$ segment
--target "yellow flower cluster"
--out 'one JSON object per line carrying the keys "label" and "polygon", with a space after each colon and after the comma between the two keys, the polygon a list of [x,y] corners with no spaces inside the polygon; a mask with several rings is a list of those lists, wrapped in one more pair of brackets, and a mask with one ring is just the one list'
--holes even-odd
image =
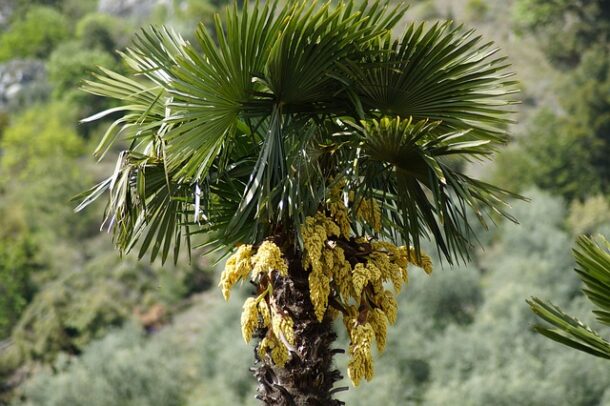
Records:
{"label": "yellow flower cluster", "polygon": [[328,306],[328,299],[331,291],[330,284],[330,280],[327,275],[312,271],[309,275],[308,280],[310,288],[310,296],[318,322],[322,320]]}
{"label": "yellow flower cluster", "polygon": [[294,345],[296,341],[294,330],[294,321],[287,315],[283,315],[273,309],[268,302],[269,299],[267,290],[256,298],[252,297],[246,299],[241,317],[241,325],[243,338],[248,344],[251,340],[254,332],[256,328],[268,328],[265,336],[258,346],[257,350],[261,358],[265,358],[265,354],[269,353],[272,360],[276,365],[283,366],[290,359],[289,351],[289,347]]}
{"label": "yellow flower cluster", "polygon": [[326,245],[329,237],[338,237],[341,231],[338,225],[330,218],[326,217],[323,213],[319,212],[314,217],[307,217],[305,223],[301,229],[306,254],[303,261],[305,269],[311,269],[309,276],[310,295],[318,321],[321,321],[328,306],[328,300],[330,293],[330,281],[331,275],[328,271],[333,269],[335,262],[335,255],[333,251],[328,249]]}
{"label": "yellow flower cluster", "polygon": [[351,233],[351,226],[347,208],[342,199],[342,191],[346,184],[343,179],[335,183],[335,184],[331,189],[329,194],[330,198],[327,203],[327,207],[330,213],[332,218],[339,228],[341,237],[349,238]]}
{"label": "yellow flower cluster", "polygon": [[272,316],[272,330],[276,337],[282,337],[291,345],[295,345],[294,323],[292,319],[287,316],[283,316],[276,312],[274,312]]}
{"label": "yellow flower cluster", "polygon": [[286,346],[281,343],[273,334],[269,334],[261,340],[257,350],[260,359],[264,359],[268,354],[274,364],[280,367],[284,367],[288,360],[290,359],[290,355]]}
{"label": "yellow flower cluster", "polygon": [[395,324],[397,317],[398,304],[395,295],[390,291],[385,290],[382,294],[375,297],[375,302],[381,309],[387,318],[390,324]]}
{"label": "yellow flower cluster", "polygon": [[219,283],[225,300],[229,300],[231,288],[240,280],[246,279],[251,272],[254,278],[264,273],[268,273],[274,270],[279,272],[283,276],[287,276],[288,266],[282,255],[280,248],[275,243],[268,241],[264,241],[260,246],[254,255],[254,249],[252,245],[241,245],[238,249],[227,261]]}
{"label": "yellow flower cluster", "polygon": [[387,318],[385,314],[382,309],[376,308],[370,311],[368,315],[368,321],[372,327],[375,335],[375,339],[377,344],[377,348],[380,352],[384,351],[386,345],[387,323]]}
{"label": "yellow flower cluster", "polygon": [[249,297],[245,302],[243,306],[243,311],[241,317],[241,323],[242,335],[246,343],[248,343],[251,341],[253,333],[258,324],[259,319],[258,318],[257,300],[253,297]]}
{"label": "yellow flower cluster", "polygon": [[[350,238],[345,235],[337,219],[348,219],[347,208],[336,205],[334,210],[328,209],[329,217],[322,211],[313,216],[307,218],[301,229],[304,246],[303,266],[310,271],[309,278],[310,297],[317,319],[321,321],[326,317],[333,317],[337,312],[328,307],[331,297],[343,314],[343,320],[350,337],[350,359],[348,373],[354,384],[358,385],[362,378],[369,380],[373,377],[373,368],[371,350],[373,340],[376,340],[378,351],[383,351],[386,345],[387,324],[396,323],[398,306],[396,296],[408,279],[407,267],[409,263],[423,268],[427,273],[431,272],[431,259],[422,253],[418,261],[414,248],[398,247],[392,243],[381,241],[372,241],[364,237]],[[374,227],[381,224],[379,210],[377,220],[374,216],[367,220]],[[393,291],[385,288],[387,282],[393,285]],[[369,203],[368,209],[375,210],[373,204]],[[336,229],[342,230],[337,234]]]}
{"label": "yellow flower cluster", "polygon": [[227,260],[224,271],[223,271],[219,285],[222,289],[222,292],[225,300],[228,300],[230,296],[230,290],[237,281],[247,277],[252,268],[252,261],[251,263],[253,248],[251,245],[241,245],[235,254],[234,254]]}
{"label": "yellow flower cluster", "polygon": [[372,379],[374,372],[372,356],[371,350],[373,338],[376,336],[372,325],[368,323],[355,325],[350,331],[350,345],[349,349],[350,359],[348,366],[348,375],[356,387],[358,386],[361,379],[364,378],[368,380]]}
{"label": "yellow flower cluster", "polygon": [[349,238],[351,231],[351,227],[348,214],[347,208],[344,203],[340,200],[328,202],[328,208],[331,215],[334,220],[338,226],[340,230],[341,235],[345,238]]}
{"label": "yellow flower cluster", "polygon": [[[311,301],[318,321],[341,314],[350,338],[348,375],[356,387],[362,379],[370,380],[373,376],[372,344],[375,340],[378,351],[384,351],[386,344],[387,325],[396,323],[398,307],[396,296],[408,281],[407,265],[411,264],[423,268],[426,273],[433,271],[430,258],[424,254],[418,255],[413,247],[398,247],[390,242],[378,241],[362,236],[352,236],[351,223],[347,207],[341,198],[343,184],[339,182],[332,190],[325,209],[306,219],[300,230],[303,243],[303,268],[309,272],[308,279]],[[259,296],[246,299],[241,318],[241,329],[244,340],[250,343],[257,328],[263,328],[264,336],[257,348],[259,358],[269,360],[279,367],[284,367],[289,360],[296,343],[294,320],[274,302],[270,280],[270,272],[277,272],[282,276],[288,276],[288,264],[278,246],[270,241],[265,241],[257,249],[250,245],[243,245],[228,259],[219,284],[225,299],[229,299],[231,288],[239,281],[251,277],[259,285]],[[373,200],[363,199],[354,214],[358,220],[365,220],[376,232],[381,230],[382,214],[378,204]],[[391,283],[394,290],[385,288]]]}
{"label": "yellow flower cluster", "polygon": [[[244,303],[241,318],[241,325],[242,335],[246,343],[250,342],[257,328],[267,328],[266,335],[259,344],[257,350],[262,359],[268,354],[275,365],[283,367],[290,358],[289,347],[295,344],[294,322],[288,315],[282,314],[271,305],[270,288],[265,290],[257,297],[249,297]],[[288,265],[277,245],[270,241],[265,241],[256,250],[250,245],[242,245],[227,261],[219,285],[226,300],[230,298],[230,289],[239,281],[245,279],[251,274],[252,278],[261,281],[260,277],[276,270],[281,276],[288,276]]]}
{"label": "yellow flower cluster", "polygon": [[361,263],[357,263],[353,269],[352,278],[353,288],[353,292],[355,297],[360,297],[365,285],[369,282],[369,276],[371,276],[368,271],[367,267]]}
{"label": "yellow flower cluster", "polygon": [[274,270],[278,271],[283,276],[287,276],[288,266],[279,247],[271,241],[265,241],[259,247],[256,254],[252,259],[253,265],[253,275],[255,277],[261,274],[270,272]]}
{"label": "yellow flower cluster", "polygon": [[425,255],[424,253],[420,253],[420,259],[417,258],[416,250],[412,247],[410,247],[408,255],[408,262],[423,269],[427,274],[432,274],[432,262],[429,256]]}
{"label": "yellow flower cluster", "polygon": [[271,325],[271,318],[272,318],[269,306],[266,300],[259,300],[257,306],[257,310],[262,320],[262,323],[263,327],[267,327]]}
{"label": "yellow flower cluster", "polygon": [[371,199],[362,199],[359,203],[356,212],[356,218],[360,220],[361,219],[367,223],[377,232],[381,231],[382,226],[382,222],[381,209],[376,201]]}
{"label": "yellow flower cluster", "polygon": [[294,330],[294,321],[287,315],[283,315],[272,309],[271,312],[265,298],[261,296],[259,304],[259,309],[264,309],[262,312],[259,310],[262,322],[262,327],[268,328],[264,338],[260,342],[257,349],[260,358],[264,359],[267,353],[274,364],[283,367],[290,358],[289,347],[294,345],[296,341]]}

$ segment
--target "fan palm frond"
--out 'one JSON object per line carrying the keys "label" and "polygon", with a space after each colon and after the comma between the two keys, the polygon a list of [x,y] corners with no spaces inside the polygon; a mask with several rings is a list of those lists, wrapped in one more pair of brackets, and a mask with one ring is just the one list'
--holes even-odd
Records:
{"label": "fan palm frond", "polygon": [[[491,140],[473,140],[468,131],[442,132],[441,122],[415,121],[412,117],[404,120],[399,117],[385,117],[380,120],[364,120],[360,129],[362,154],[360,158],[360,167],[364,184],[373,184],[375,178],[382,178],[385,186],[379,185],[380,190],[384,188],[388,191],[381,198],[381,206],[389,210],[388,228],[400,230],[402,239],[413,243],[418,253],[420,248],[420,236],[425,236],[429,230],[439,249],[449,261],[460,255],[468,256],[472,229],[469,223],[468,211],[472,211],[485,226],[485,209],[490,209],[516,222],[507,211],[509,198],[518,196],[466,175],[444,160],[449,156],[457,156],[469,159],[486,157],[493,153],[490,149]],[[368,171],[369,166],[375,169]]]}
{"label": "fan palm frond", "polygon": [[[551,324],[552,328],[542,325],[535,325],[534,330],[553,340],[581,351],[600,357],[610,359],[610,342],[603,338],[595,331],[577,319],[568,315],[555,305],[537,298],[533,298],[527,301],[533,311],[543,320]],[[587,236],[581,236],[578,240],[574,254],[577,264],[576,272],[585,285],[583,292],[595,306],[594,313],[602,324],[610,325],[610,255],[608,242],[604,240],[606,249]]]}
{"label": "fan palm frond", "polygon": [[502,142],[506,139],[505,128],[511,121],[506,117],[512,112],[505,107],[517,102],[506,97],[517,91],[506,58],[496,56],[498,49],[491,43],[481,43],[481,37],[475,35],[473,30],[466,31],[460,26],[454,26],[452,22],[435,23],[428,29],[425,23],[413,23],[408,26],[400,40],[395,40],[389,35],[381,36],[361,61],[348,61],[344,66],[350,85],[361,98],[361,103],[371,109],[376,109],[383,115],[399,115],[403,117],[412,117],[416,121],[425,120],[438,121],[442,131],[470,130],[470,136],[480,139]]}
{"label": "fan palm frond", "polygon": [[[448,23],[435,25],[428,29],[418,24],[407,25],[404,35],[394,42],[391,33],[407,8],[403,6],[390,7],[387,1],[356,6],[352,0],[336,4],[301,1],[279,7],[277,2],[256,3],[239,10],[236,4],[228,8],[224,17],[216,16],[212,29],[200,24],[193,45],[168,28],[143,29],[122,56],[132,71],[128,76],[102,69],[84,90],[119,100],[122,106],[91,116],[89,121],[117,112],[124,112],[109,128],[96,151],[101,157],[118,138],[131,143],[119,160],[115,175],[91,190],[79,209],[107,191],[111,193],[106,215],[119,247],[126,251],[141,241],[141,253],[150,250],[165,261],[169,246],[196,232],[205,232],[213,245],[230,247],[241,242],[255,243],[279,230],[294,230],[326,200],[328,187],[341,177],[358,193],[379,199],[388,215],[383,232],[414,244],[418,252],[421,238],[430,236],[449,260],[466,255],[471,238],[466,213],[471,209],[482,219],[486,207],[505,214],[505,201],[511,194],[465,175],[449,164],[449,158],[467,160],[488,158],[504,139],[514,85],[504,59],[495,57],[491,44],[481,45],[478,37]],[[153,185],[142,193],[137,183]],[[159,249],[152,241],[163,236]]]}
{"label": "fan palm frond", "polygon": [[142,155],[132,151],[128,153],[124,152],[120,154],[114,173],[87,192],[84,199],[77,209],[82,209],[103,193],[107,191],[110,196],[105,213],[106,218],[102,227],[114,231],[114,242],[129,252],[137,242],[141,241],[139,257],[143,257],[148,250],[151,255],[151,262],[155,260],[159,254],[164,263],[173,247],[175,261],[177,259],[183,237],[189,235],[189,214],[192,192],[188,185],[177,183],[169,179],[162,160],[150,156]]}

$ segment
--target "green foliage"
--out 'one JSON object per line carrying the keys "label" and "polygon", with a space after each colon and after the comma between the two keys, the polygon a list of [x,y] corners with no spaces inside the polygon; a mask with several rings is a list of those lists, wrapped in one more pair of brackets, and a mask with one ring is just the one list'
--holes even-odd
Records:
{"label": "green foliage", "polygon": [[595,152],[592,148],[590,135],[585,128],[580,128],[571,124],[572,117],[559,117],[547,110],[541,110],[531,121],[527,136],[519,140],[517,147],[500,156],[497,165],[495,181],[506,187],[513,187],[517,190],[522,190],[533,185],[563,196],[569,199],[576,198],[581,198],[591,193],[598,193],[605,190],[606,180],[598,171],[591,159]]}
{"label": "green foliage", "polygon": [[565,107],[569,118],[567,131],[577,134],[587,134],[582,142],[583,148],[587,148],[589,152],[588,159],[593,167],[598,178],[597,182],[605,194],[610,190],[610,163],[608,159],[610,152],[610,49],[605,44],[591,48],[582,54],[582,60],[579,66],[568,77],[561,93],[564,97],[562,103]]}
{"label": "green foliage", "polygon": [[[531,190],[526,192],[532,199],[532,203],[515,202],[514,212],[524,223],[519,226],[507,224],[496,230],[493,243],[480,253],[478,264],[458,269],[437,269],[431,276],[415,273],[399,298],[401,311],[396,325],[388,331],[387,351],[377,357],[375,382],[354,388],[346,381],[349,391],[340,393],[339,398],[351,406],[424,404],[505,405],[527,404],[536,406],[602,404],[610,395],[610,374],[606,364],[576,353],[558,351],[554,344],[537,338],[529,329],[535,318],[526,305],[514,305],[529,295],[550,295],[572,311],[583,311],[586,307],[576,294],[580,284],[570,269],[574,261],[565,248],[570,242],[570,236],[562,229],[566,215],[564,202],[539,191]],[[199,398],[195,405],[234,404],[250,404],[254,383],[247,379],[246,360],[253,350],[230,332],[238,326],[239,300],[232,299],[229,306],[214,307],[201,341],[203,382],[192,396]],[[348,362],[347,357],[340,354],[335,357],[340,369]],[[347,338],[343,336],[336,346],[345,348]]]}
{"label": "green foliage", "polygon": [[63,159],[73,159],[81,155],[84,151],[83,143],[74,130],[75,120],[72,109],[68,105],[56,103],[55,104],[35,106],[13,118],[10,126],[6,129],[0,143],[0,148],[4,152],[0,165],[3,175],[10,175],[21,180],[42,174],[46,170],[47,160],[61,161]]}
{"label": "green foliage", "polygon": [[[185,31],[191,31],[200,21],[209,22],[213,21],[213,15],[231,2],[224,0],[213,0],[209,1],[195,0],[187,0],[181,2],[180,6],[175,8],[172,13],[179,24],[185,27]],[[167,23],[169,19],[165,18],[157,18],[156,21]],[[174,26],[177,25],[173,23],[170,25]]]}
{"label": "green foliage", "polygon": [[[415,273],[408,287],[399,297],[401,310],[396,326],[388,332],[388,347],[376,364],[377,381],[340,394],[340,399],[354,406],[371,405],[437,404],[500,405],[526,404],[535,406],[601,404],[610,396],[610,375],[606,364],[577,353],[559,351],[552,343],[537,339],[530,330],[534,317],[525,305],[514,306],[530,295],[552,296],[570,311],[581,312],[587,309],[576,294],[579,282],[570,270],[574,262],[565,248],[571,239],[562,228],[566,217],[566,210],[562,201],[547,194],[530,190],[531,204],[515,203],[514,211],[524,223],[520,226],[504,225],[496,231],[493,244],[480,255],[477,266],[471,265],[464,269],[439,269],[431,276]],[[101,404],[114,404],[123,385],[106,386],[107,375],[121,367],[135,376],[115,375],[128,382],[142,380],[130,393],[138,394],[145,381],[162,388],[175,382],[169,377],[167,382],[159,382],[153,372],[173,365],[163,357],[169,347],[178,369],[189,371],[192,364],[184,359],[200,359],[199,373],[183,379],[177,391],[188,406],[207,406],[223,404],[255,405],[254,386],[247,367],[252,351],[234,332],[239,324],[240,300],[233,298],[229,304],[204,304],[206,321],[197,324],[203,330],[192,351],[174,341],[159,342],[155,337],[141,344],[138,351],[128,349],[111,334],[108,338],[107,350],[101,350],[98,344],[86,348],[83,357],[73,361],[69,369],[58,363],[56,376],[46,372],[35,377],[24,392],[30,404],[72,404],[87,393],[95,393]],[[95,352],[104,361],[104,369],[82,367]],[[347,362],[347,356],[336,355],[339,368]],[[344,337],[338,343],[339,348],[346,346]],[[104,388],[104,393],[93,392],[98,386]],[[183,334],[169,329],[165,334]],[[145,363],[150,375],[144,374]]]}
{"label": "green foliage", "polygon": [[54,94],[56,98],[61,98],[73,101],[77,103],[85,103],[93,101],[94,97],[86,95],[78,88],[85,79],[89,79],[94,71],[100,66],[110,68],[116,64],[112,56],[102,49],[90,45],[85,42],[81,43],[74,41],[72,42],[65,42],[58,46],[50,56],[47,63],[47,68],[50,82],[54,89]]}
{"label": "green foliage", "polygon": [[[587,297],[595,306],[593,312],[599,322],[605,325],[610,325],[610,244],[604,239],[600,244],[588,237],[582,235],[577,241],[577,247],[574,251],[577,265],[576,272],[584,284],[583,291]],[[600,334],[579,320],[565,313],[558,307],[535,297],[527,301],[531,308],[542,320],[549,323],[553,328],[549,328],[545,325],[538,325],[534,327],[535,331],[555,341],[601,358],[610,359],[610,342],[600,336]]]}
{"label": "green foliage", "polygon": [[[515,0],[512,17],[514,26],[522,33],[531,32],[540,46],[556,68],[575,68],[565,73],[565,83],[533,95],[532,104],[541,106],[519,140],[500,156],[495,182],[533,198],[532,205],[516,204],[512,213],[522,222],[520,227],[505,225],[485,235],[485,249],[467,269],[438,269],[431,278],[416,275],[401,296],[401,314],[395,329],[388,333],[388,348],[376,364],[376,382],[340,395],[350,405],[460,404],[469,405],[587,405],[610,404],[610,380],[607,363],[539,339],[528,330],[536,319],[522,302],[528,296],[550,297],[569,314],[584,315],[583,322],[607,338],[607,331],[593,320],[587,303],[578,293],[581,283],[572,271],[573,261],[567,248],[572,244],[570,234],[594,232],[608,223],[608,159],[608,56],[603,44],[608,17],[602,1]],[[48,99],[47,85],[40,83],[11,103],[10,113],[0,115],[10,139],[0,141],[0,331],[15,322],[38,288],[42,292],[26,316],[32,332],[40,332],[41,358],[52,359],[55,349],[84,353],[82,357],[64,357],[54,363],[55,373],[45,369],[21,389],[28,405],[150,405],[178,403],[191,405],[257,404],[247,368],[253,352],[235,333],[239,324],[237,300],[228,306],[207,305],[196,310],[210,320],[194,323],[191,328],[204,330],[193,351],[180,341],[145,337],[135,330],[114,332],[107,326],[131,319],[133,308],[151,303],[174,303],[191,292],[196,273],[142,269],[131,260],[120,270],[108,255],[109,247],[86,240],[97,232],[98,207],[88,213],[89,217],[74,216],[69,199],[88,182],[83,142],[75,136],[74,123],[82,108],[105,108],[83,95],[74,98],[76,84],[88,69],[89,57],[109,60],[109,53],[126,45],[125,20],[103,15],[87,13],[95,12],[95,0],[21,0],[12,24],[0,37],[0,54],[3,58],[54,54],[56,64],[64,91],[56,93],[78,101],[78,106],[61,104],[31,108],[31,103]],[[170,17],[191,25],[198,16],[209,16],[209,3],[192,0]],[[548,83],[537,59],[518,61],[519,51],[509,53],[522,77]],[[46,13],[63,24],[43,24],[24,18],[29,10],[36,16],[37,5],[50,5],[67,17],[57,18],[58,12]],[[431,18],[447,14],[439,2],[425,1],[413,8]],[[10,351],[0,352],[0,374],[17,367],[21,361]],[[490,6],[484,18],[503,32],[507,15],[496,15],[497,6]],[[571,200],[568,212],[561,200],[526,188],[537,185]],[[152,92],[134,118],[148,120],[147,103],[151,105],[159,93]],[[20,346],[33,354],[37,338],[26,335]],[[248,178],[241,169],[232,173],[243,191]],[[194,187],[189,185],[186,197],[192,203]],[[89,339],[106,335],[108,339],[87,344]],[[336,356],[340,367],[347,363],[347,356]],[[53,48],[35,45],[45,41],[50,37]],[[164,109],[155,107],[160,119],[166,119]],[[552,111],[548,101],[557,100],[560,106]],[[79,49],[67,43],[76,40],[83,44]],[[161,335],[178,330],[169,325]],[[65,34],[76,25],[74,38]],[[162,180],[162,170],[150,170]],[[139,291],[124,290],[117,285],[122,284]],[[193,360],[202,362],[198,369],[192,367]],[[81,69],[73,72],[70,59]],[[532,117],[526,104],[524,117]]]}
{"label": "green foliage", "polygon": [[[112,187],[107,210],[119,249],[129,250],[141,239],[140,254],[160,255],[164,262],[171,251],[178,252],[181,239],[195,230],[207,234],[210,244],[223,250],[240,242],[255,243],[274,233],[278,224],[298,243],[298,229],[306,216],[315,213],[335,178],[345,178],[351,187],[389,211],[381,234],[412,243],[418,251],[421,237],[431,236],[449,261],[467,255],[472,231],[467,213],[486,206],[505,214],[502,201],[511,194],[452,169],[447,163],[449,156],[464,160],[489,158],[496,147],[505,141],[514,84],[504,58],[493,56],[496,52],[473,33],[447,23],[427,27],[414,23],[406,26],[398,42],[388,35],[404,13],[402,6],[392,10],[379,3],[357,7],[351,2],[328,5],[292,3],[275,12],[273,2],[242,13],[236,7],[215,22],[215,31],[199,25],[196,47],[168,28],[142,30],[123,59],[138,74],[138,80],[105,69],[85,87],[90,93],[117,99],[125,106],[103,112],[91,119],[122,111],[101,142],[97,152],[103,154],[118,136],[138,139],[131,149],[120,155],[114,174],[90,190],[82,206],[95,200]],[[195,196],[196,184],[204,194]],[[207,220],[199,226],[199,216]],[[397,158],[397,150],[406,154]]]}
{"label": "green foliage", "polygon": [[575,3],[571,0],[554,0],[550,1],[534,0],[518,0],[514,3],[513,10],[513,19],[519,26],[531,29],[535,28],[536,26],[548,24],[561,18],[563,13],[567,11],[570,3]]}
{"label": "green foliage", "polygon": [[31,275],[37,268],[36,264],[34,260],[33,247],[31,243],[25,239],[15,240],[15,236],[11,242],[6,236],[0,237],[0,340],[7,338],[10,334],[12,327],[16,323],[34,292],[31,279]]}
{"label": "green foliage", "polygon": [[512,17],[513,23],[518,30],[524,30],[535,34],[540,40],[542,47],[551,61],[565,67],[573,67],[577,65],[583,52],[594,45],[607,43],[610,33],[610,12],[606,0],[593,0],[589,1],[575,0],[518,0],[513,4]]}
{"label": "green foliage", "polygon": [[489,6],[487,0],[469,0],[466,4],[466,13],[471,20],[478,21],[484,20],[488,14],[489,10]]}
{"label": "green foliage", "polygon": [[[200,346],[201,372],[202,382],[198,390],[200,397],[192,406],[211,406],[223,404],[256,405],[254,398],[255,394],[254,385],[248,366],[251,362],[253,348],[244,344],[242,337],[238,334],[234,334],[235,330],[240,328],[240,302],[238,298],[244,295],[235,295],[229,306],[223,304],[217,305],[200,337]],[[232,371],[229,375],[226,371]]]}
{"label": "green foliage", "polygon": [[435,20],[441,18],[441,14],[439,10],[436,6],[434,0],[425,0],[421,1],[415,6],[418,13],[418,17],[424,20]]}
{"label": "green foliage", "polygon": [[[522,223],[516,227],[509,224],[503,224],[500,229],[501,246],[505,256],[503,263],[496,264],[483,262],[483,267],[489,267],[498,270],[496,278],[505,277],[504,282],[508,283],[515,278],[525,286],[539,287],[545,285],[549,288],[558,285],[553,274],[552,263],[556,268],[567,269],[574,262],[565,247],[570,245],[570,236],[564,231],[567,212],[564,201],[545,192],[530,189],[524,193],[531,199],[531,203],[517,204],[514,208],[515,215],[518,215]],[[576,280],[567,278],[560,284],[566,291],[561,293],[567,296],[573,294],[577,289]],[[493,251],[484,258],[493,260]]]}
{"label": "green foliage", "polygon": [[47,56],[54,48],[58,44],[69,36],[69,23],[65,17],[53,8],[41,6],[37,6],[29,9],[22,19],[13,22],[10,26],[8,30],[0,35],[0,61],[5,61],[14,58],[20,58],[29,57],[42,58]]}
{"label": "green foliage", "polygon": [[125,25],[124,21],[110,15],[97,13],[93,13],[85,16],[77,23],[75,33],[78,40],[80,40],[84,48],[89,50],[98,49],[110,53],[120,50],[126,45],[130,35]]}
{"label": "green foliage", "polygon": [[110,334],[102,340],[95,342],[78,358],[62,356],[54,365],[54,372],[47,370],[36,375],[22,390],[27,400],[15,404],[23,406],[79,406],[83,405],[98,406],[116,405],[121,406],[184,406],[185,394],[184,388],[190,374],[183,368],[184,360],[176,351],[168,350],[177,344],[161,337],[149,342],[137,328],[131,327]]}
{"label": "green foliage", "polygon": [[534,185],[570,199],[578,198],[582,199],[591,194],[606,193],[610,192],[610,164],[607,158],[610,154],[610,78],[610,52],[604,47],[593,47],[583,54],[581,64],[566,76],[565,82],[559,88],[560,101],[564,112],[557,114],[543,108],[535,114],[526,131],[528,136],[521,137],[515,147],[499,157],[497,169],[496,181],[504,186],[513,187],[518,190]]}
{"label": "green foliage", "polygon": [[21,14],[27,11],[32,8],[39,6],[47,6],[51,8],[59,8],[64,0],[14,0],[13,3],[16,7],[16,12]]}
{"label": "green foliage", "polygon": [[438,329],[450,324],[465,325],[472,323],[481,304],[483,299],[478,273],[471,268],[457,269],[451,268],[446,270],[441,270],[442,276],[427,284],[424,292],[408,292],[409,300],[414,300],[420,306],[419,310],[424,317],[434,321]]}
{"label": "green foliage", "polygon": [[13,331],[12,338],[21,355],[22,360],[38,359],[48,361],[54,359],[59,351],[77,354],[92,340],[103,336],[108,330],[121,324],[132,317],[136,309],[144,311],[156,303],[170,304],[184,295],[185,289],[177,289],[175,285],[159,289],[161,275],[172,272],[175,280],[185,283],[192,272],[201,272],[197,268],[179,267],[172,269],[162,269],[145,265],[128,258],[121,261],[112,252],[86,264],[85,268],[62,273],[58,278],[44,286],[27,308],[18,324]]}
{"label": "green foliage", "polygon": [[61,9],[63,13],[68,16],[75,21],[84,16],[91,13],[95,12],[98,8],[99,0],[61,0]]}
{"label": "green foliage", "polygon": [[13,2],[15,7],[14,14],[17,18],[19,18],[33,8],[41,6],[47,6],[59,10],[69,18],[75,20],[88,13],[95,11],[98,4],[98,0],[14,0]]}
{"label": "green foliage", "polygon": [[[441,334],[416,331],[410,334],[425,335],[424,344],[407,351],[426,354],[430,367],[430,379],[422,400],[424,404],[512,405],[516,404],[545,405],[599,404],[610,381],[610,375],[602,362],[591,363],[585,357],[557,351],[548,343],[537,340],[529,330],[533,317],[526,307],[514,305],[529,294],[546,292],[558,298],[569,307],[580,306],[574,298],[578,281],[568,272],[573,263],[565,249],[570,237],[561,229],[565,216],[565,208],[560,200],[538,192],[528,191],[532,204],[515,204],[515,213],[523,222],[521,226],[507,225],[498,230],[496,243],[481,256],[480,267],[484,272],[481,277],[483,300],[477,311],[473,322],[464,326],[450,324]],[[399,340],[409,343],[404,331]]]}
{"label": "green foliage", "polygon": [[17,239],[27,233],[37,246],[37,261],[48,264],[48,260],[40,257],[55,258],[56,254],[58,239],[78,240],[90,225],[88,218],[78,219],[73,213],[73,205],[69,201],[83,186],[88,180],[82,173],[76,160],[84,153],[84,142],[75,132],[73,110],[69,105],[54,103],[55,104],[35,106],[13,117],[0,142],[0,149],[4,152],[0,162],[0,185],[2,189],[0,207],[0,212],[4,221],[0,221],[0,225],[16,228],[14,234]]}
{"label": "green foliage", "polygon": [[588,197],[585,201],[574,200],[570,206],[570,212],[567,221],[574,235],[589,234],[599,232],[601,228],[606,227],[610,224],[610,204],[607,197],[600,195]]}

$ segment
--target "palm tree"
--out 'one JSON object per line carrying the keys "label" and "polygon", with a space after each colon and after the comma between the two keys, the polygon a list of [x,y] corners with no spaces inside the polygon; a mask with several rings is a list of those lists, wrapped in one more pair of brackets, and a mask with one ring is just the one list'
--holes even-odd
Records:
{"label": "palm tree", "polygon": [[[534,297],[526,301],[534,313],[552,326],[541,324],[534,326],[535,331],[559,343],[601,358],[610,359],[610,342],[600,336],[600,334],[579,320],[565,313],[558,307],[549,302]],[[586,236],[580,236],[574,254],[577,266],[575,270],[585,286],[583,291],[587,297],[595,306],[593,313],[597,316],[597,320],[604,325],[610,325],[610,244],[602,239],[606,249],[601,244]]]}
{"label": "palm tree", "polygon": [[88,192],[79,209],[108,192],[105,226],[113,231],[115,244],[125,252],[139,245],[139,255],[166,260],[199,235],[208,249],[230,254],[220,285],[227,300],[235,282],[250,279],[255,293],[245,303],[241,328],[246,341],[257,338],[254,373],[259,382],[258,397],[268,405],[340,405],[332,388],[341,375],[333,366],[333,319],[341,315],[350,338],[348,374],[354,383],[372,378],[371,343],[383,349],[387,324],[395,321],[397,307],[395,295],[406,280],[408,263],[431,270],[429,258],[421,252],[422,239],[430,239],[447,262],[468,258],[474,218],[485,224],[488,216],[504,215],[510,193],[464,174],[463,161],[487,159],[505,139],[515,85],[504,58],[496,56],[497,49],[472,32],[448,23],[400,25],[407,7],[378,2],[356,6],[351,0],[320,4],[316,0],[279,6],[277,2],[228,7],[225,17],[216,16],[212,29],[200,24],[193,44],[167,28],[144,28],[122,57],[131,70],[129,77],[104,69],[84,88],[94,94],[118,99],[121,105],[93,116],[88,121],[120,113],[107,130],[96,152],[101,158],[118,138],[129,141],[129,147],[120,153],[114,173]]}

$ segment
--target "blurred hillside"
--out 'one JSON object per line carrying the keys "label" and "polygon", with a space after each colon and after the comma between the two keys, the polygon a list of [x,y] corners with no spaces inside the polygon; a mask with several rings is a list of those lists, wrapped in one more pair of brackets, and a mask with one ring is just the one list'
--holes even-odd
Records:
{"label": "blurred hillside", "polygon": [[[108,101],[83,93],[78,87],[99,66],[124,72],[117,50],[123,50],[140,26],[166,23],[189,39],[198,22],[209,22],[226,0],[8,0],[0,3],[0,404],[29,405],[254,405],[254,383],[248,368],[253,349],[243,342],[239,333],[240,297],[222,302],[212,261],[195,252],[191,262],[185,256],[172,266],[136,260],[137,254],[119,258],[107,233],[100,232],[103,204],[76,215],[72,198],[112,171],[120,146],[99,163],[90,155],[111,121],[79,124],[79,120],[113,105]],[[530,197],[531,203],[516,202],[512,212],[522,225],[500,224],[493,230],[480,230],[481,247],[472,263],[446,269],[438,263],[432,276],[416,275],[402,294],[398,324],[388,332],[388,348],[376,364],[377,375],[372,382],[342,393],[347,405],[610,405],[610,370],[607,363],[560,347],[529,331],[534,319],[524,300],[533,295],[549,299],[608,334],[589,317],[590,309],[580,293],[570,253],[576,234],[610,232],[610,0],[422,0],[413,2],[409,18],[430,21],[453,19],[496,43],[512,65],[521,84],[521,100],[512,130],[515,139],[499,155],[496,164],[472,165],[470,171]],[[336,359],[343,367],[348,361],[341,354]]]}

